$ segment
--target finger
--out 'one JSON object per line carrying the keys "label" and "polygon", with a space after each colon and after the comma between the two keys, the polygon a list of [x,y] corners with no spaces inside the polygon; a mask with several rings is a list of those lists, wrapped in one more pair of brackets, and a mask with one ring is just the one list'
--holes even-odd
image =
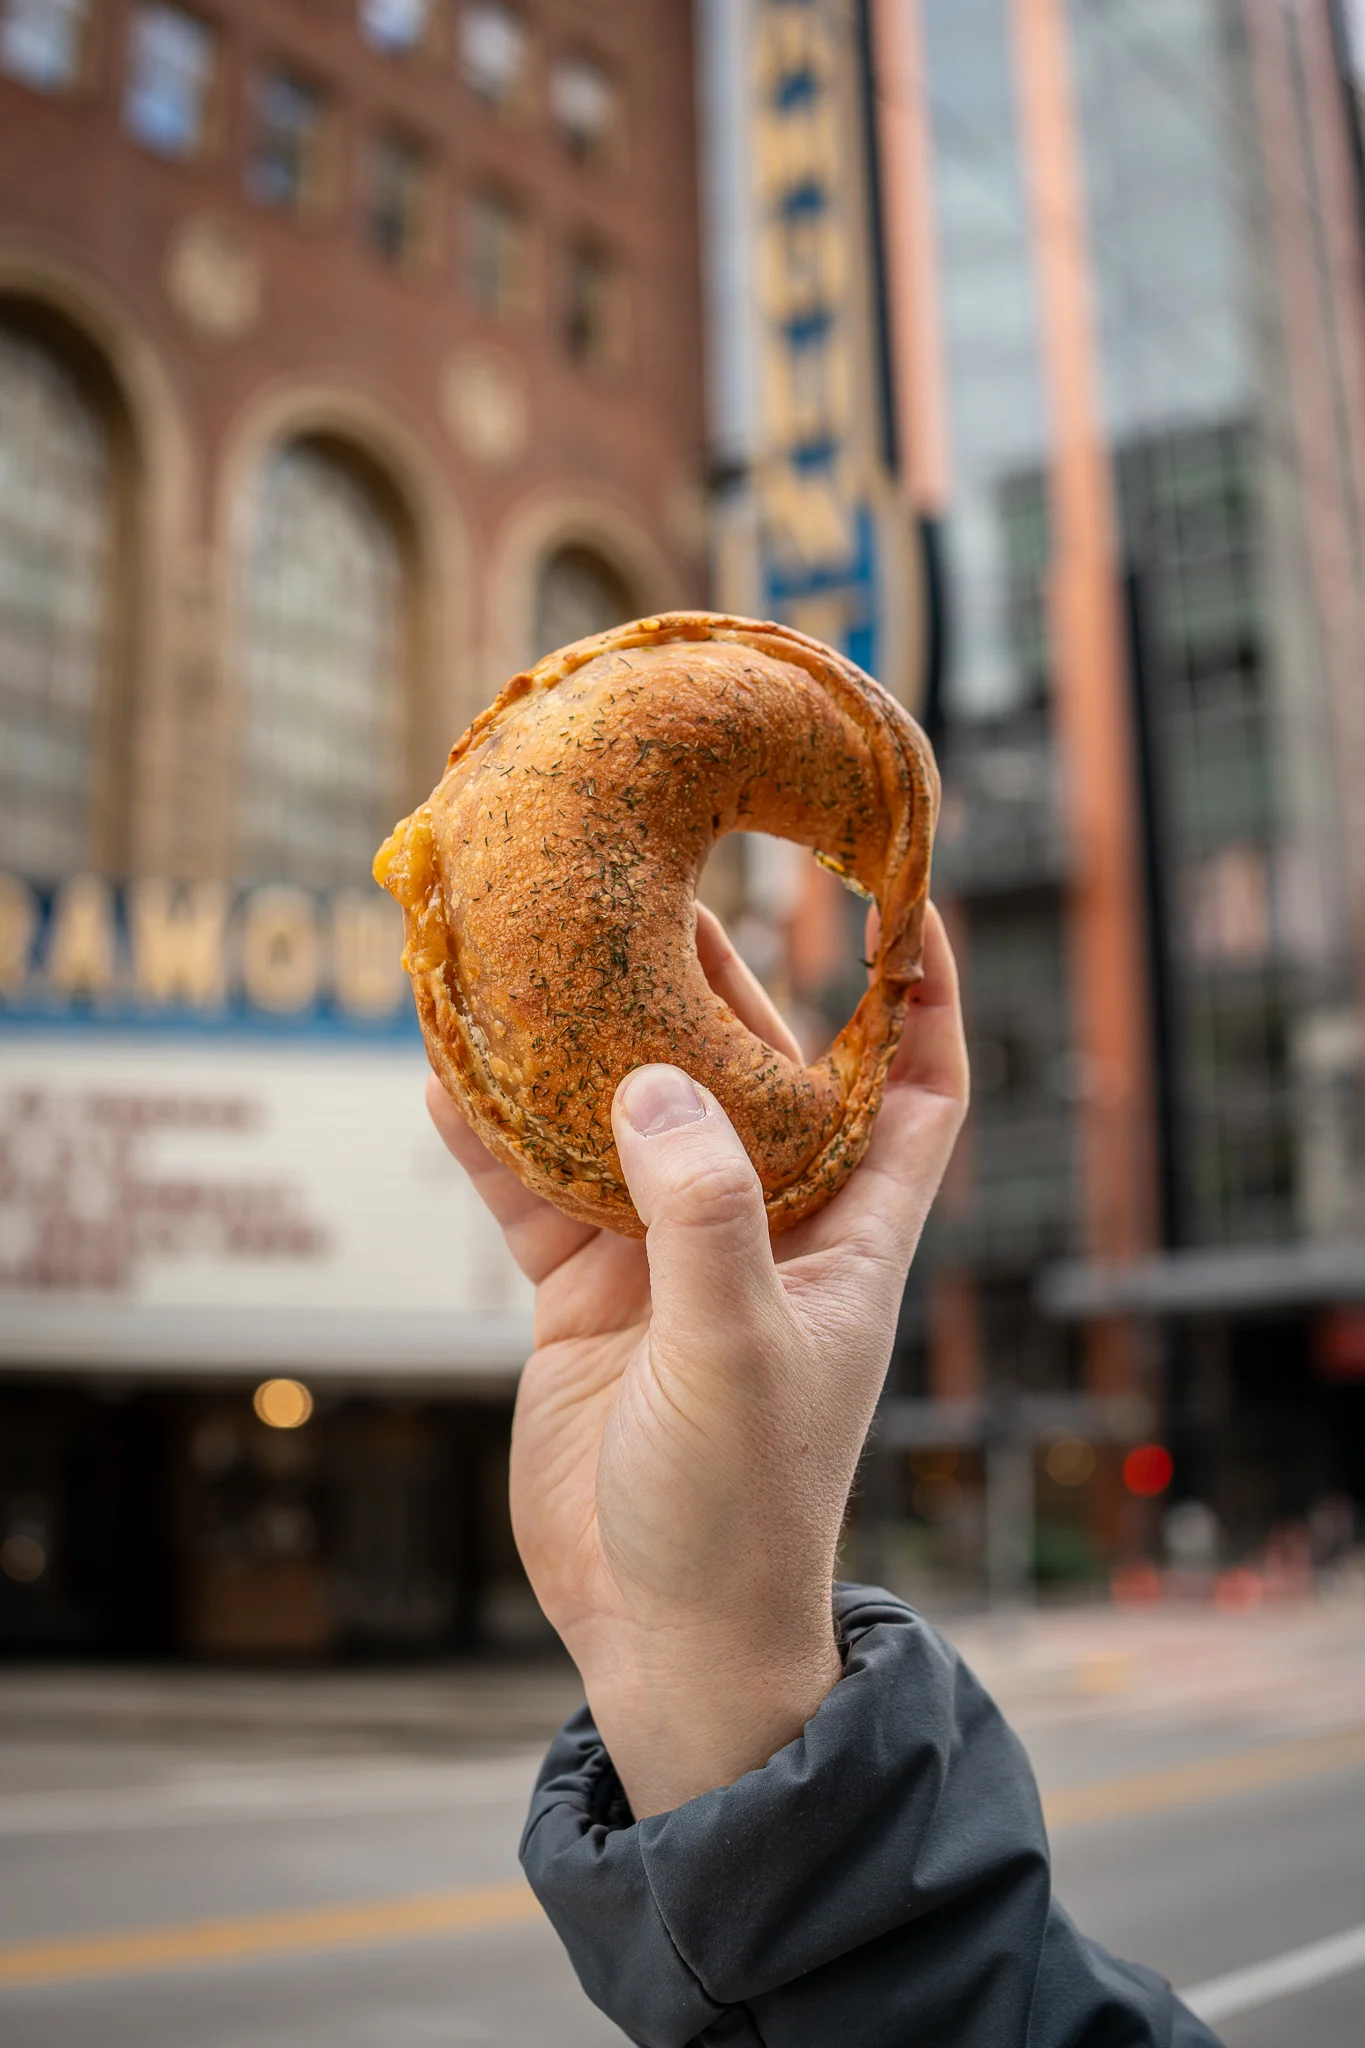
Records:
{"label": "finger", "polygon": [[923,979],[912,990],[910,1011],[888,1079],[888,1090],[911,1086],[949,1097],[966,1109],[969,1097],[969,1070],[957,966],[942,917],[934,905],[928,905],[924,934]]}
{"label": "finger", "polygon": [[637,1210],[644,1222],[654,1309],[653,1334],[669,1355],[704,1371],[708,1362],[732,1360],[737,1345],[752,1350],[753,1333],[781,1309],[761,1184],[738,1136],[716,1099],[675,1066],[651,1065],[635,1069],[621,1084],[613,1104],[613,1128],[622,1167]]}
{"label": "finger", "polygon": [[790,1249],[796,1256],[837,1247],[902,1273],[909,1266],[929,1209],[943,1177],[967,1107],[968,1069],[955,964],[942,920],[932,905],[925,924],[925,979],[916,988],[866,1155],[840,1194],[796,1233]]}
{"label": "finger", "polygon": [[425,1103],[444,1144],[467,1173],[476,1191],[501,1227],[510,1250],[519,1267],[534,1284],[539,1284],[597,1234],[593,1227],[567,1217],[523,1185],[510,1169],[494,1158],[434,1074],[427,1079]]}
{"label": "finger", "polygon": [[706,907],[698,903],[696,939],[697,955],[709,985],[752,1032],[771,1048],[801,1065],[804,1059],[799,1043],[760,983],[735,948],[719,919]]}

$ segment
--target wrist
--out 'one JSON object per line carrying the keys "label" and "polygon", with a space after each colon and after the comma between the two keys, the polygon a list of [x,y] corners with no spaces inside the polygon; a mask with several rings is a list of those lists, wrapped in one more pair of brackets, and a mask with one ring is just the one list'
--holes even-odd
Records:
{"label": "wrist", "polygon": [[760,1768],[800,1734],[839,1679],[844,1668],[828,1603],[798,1627],[688,1630],[676,1625],[649,1633],[615,1631],[591,1644],[570,1642],[596,1723],[637,1820],[665,1811]]}

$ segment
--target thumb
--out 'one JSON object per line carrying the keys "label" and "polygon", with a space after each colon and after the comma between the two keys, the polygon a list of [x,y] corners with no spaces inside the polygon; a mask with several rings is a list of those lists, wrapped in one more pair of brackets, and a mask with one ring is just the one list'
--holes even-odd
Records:
{"label": "thumb", "polygon": [[729,1353],[781,1304],[760,1182],[739,1138],[717,1100],[679,1068],[660,1064],[640,1067],[627,1075],[616,1092],[612,1114],[616,1145],[629,1190],[646,1229],[655,1334],[676,1357],[681,1350]]}

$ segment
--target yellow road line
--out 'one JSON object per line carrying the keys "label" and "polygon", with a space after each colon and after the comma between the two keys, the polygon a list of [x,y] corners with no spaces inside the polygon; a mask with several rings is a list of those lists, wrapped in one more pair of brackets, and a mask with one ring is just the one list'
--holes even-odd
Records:
{"label": "yellow road line", "polygon": [[1365,1763],[1365,1726],[1343,1731],[1277,1743],[1185,1764],[1095,1783],[1055,1789],[1044,1797],[1043,1806],[1049,1828],[1055,1830],[1132,1817],[1224,1798]]}
{"label": "yellow road line", "polygon": [[210,1965],[252,1956],[406,1940],[454,1932],[467,1932],[539,1917],[540,1909],[527,1884],[517,1882],[354,1903],[256,1914],[0,1947],[0,1986],[156,1972],[168,1968]]}
{"label": "yellow road line", "polygon": [[[525,1882],[517,1882],[265,1913],[0,1946],[0,1987],[144,1974],[169,1969],[203,1967],[251,1957],[401,1941],[537,1920],[541,1911]],[[1054,1790],[1043,1799],[1049,1827],[1056,1830],[1131,1817],[1222,1798],[1365,1763],[1365,1726],[1092,1784]]]}

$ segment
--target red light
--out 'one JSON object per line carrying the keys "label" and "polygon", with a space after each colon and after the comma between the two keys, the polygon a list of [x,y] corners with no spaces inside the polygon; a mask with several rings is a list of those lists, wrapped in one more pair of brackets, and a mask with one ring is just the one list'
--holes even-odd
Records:
{"label": "red light", "polygon": [[1167,1449],[1160,1444],[1147,1444],[1136,1447],[1126,1455],[1123,1465],[1123,1479],[1125,1487],[1132,1493],[1141,1497],[1154,1497],[1165,1491],[1170,1484],[1173,1474],[1173,1461]]}

